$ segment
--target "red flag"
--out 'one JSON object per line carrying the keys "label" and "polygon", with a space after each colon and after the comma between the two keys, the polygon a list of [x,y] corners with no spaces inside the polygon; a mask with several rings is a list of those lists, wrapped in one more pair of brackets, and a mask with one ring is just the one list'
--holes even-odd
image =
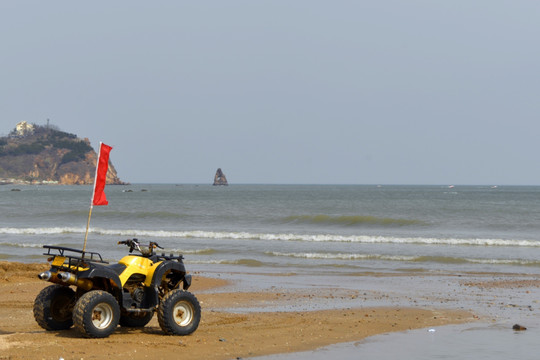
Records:
{"label": "red flag", "polygon": [[96,168],[96,172],[94,184],[94,190],[92,200],[92,204],[97,206],[102,205],[109,205],[105,195],[104,190],[106,183],[106,175],[108,170],[109,156],[112,147],[107,145],[100,142],[100,148]]}

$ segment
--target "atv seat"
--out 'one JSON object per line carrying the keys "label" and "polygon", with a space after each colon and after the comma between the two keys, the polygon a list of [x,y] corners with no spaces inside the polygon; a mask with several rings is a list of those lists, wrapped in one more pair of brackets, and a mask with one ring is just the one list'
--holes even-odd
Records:
{"label": "atv seat", "polygon": [[113,264],[107,265],[107,269],[108,268],[112,270],[117,274],[119,275],[126,269],[126,265],[118,263],[117,264]]}

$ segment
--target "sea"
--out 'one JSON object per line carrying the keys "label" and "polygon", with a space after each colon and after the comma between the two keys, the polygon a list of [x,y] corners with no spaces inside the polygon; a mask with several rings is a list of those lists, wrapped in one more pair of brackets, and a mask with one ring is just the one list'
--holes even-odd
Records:
{"label": "sea", "polygon": [[[298,275],[298,284],[290,277],[280,285],[335,287],[364,291],[369,284],[374,284],[380,293],[402,291],[409,299],[424,288],[443,293],[456,286],[455,282],[429,283],[431,275],[471,276],[475,274],[519,274],[531,279],[540,276],[540,186],[356,185],[243,185],[213,186],[209,184],[133,184],[108,186],[105,190],[109,205],[92,207],[86,250],[100,253],[104,260],[113,262],[126,254],[126,247],[116,244],[121,240],[136,238],[143,243],[152,241],[164,248],[163,253],[183,253],[188,270],[210,274],[230,274],[240,280],[249,278],[248,274]],[[0,190],[0,261],[44,262],[43,244],[82,248],[86,232],[92,192],[92,186],[26,185],[1,185]],[[528,336],[506,331],[506,322],[511,320],[511,314],[478,328],[446,328],[429,334],[432,344],[434,333],[458,343],[468,354],[480,359],[489,347],[490,359],[508,358],[510,349],[522,346],[538,355],[540,345],[533,345]],[[357,358],[359,354],[374,354],[383,359],[389,342],[399,344],[399,336],[405,336],[404,344],[424,336],[413,333],[387,335],[383,339],[318,350],[318,355]],[[539,334],[538,291],[528,291],[517,305],[519,318],[533,325],[525,334]],[[414,289],[397,281],[382,282],[365,274],[422,274],[413,281]],[[452,345],[447,345],[447,354],[411,353],[410,358],[466,358]],[[466,306],[482,311],[486,303],[468,298]],[[252,281],[253,288],[271,282],[267,276],[263,282],[258,278]],[[271,359],[302,359],[302,354],[291,354]],[[479,345],[472,339],[495,339],[486,345]],[[366,300],[366,305],[376,305],[381,302],[375,298]],[[529,311],[524,319],[520,306],[528,306]],[[510,345],[497,338],[511,335]],[[436,345],[435,350],[443,352],[446,345]],[[425,306],[434,297],[423,297]],[[316,354],[308,353],[305,358],[313,359]],[[400,359],[407,358],[401,350]]]}

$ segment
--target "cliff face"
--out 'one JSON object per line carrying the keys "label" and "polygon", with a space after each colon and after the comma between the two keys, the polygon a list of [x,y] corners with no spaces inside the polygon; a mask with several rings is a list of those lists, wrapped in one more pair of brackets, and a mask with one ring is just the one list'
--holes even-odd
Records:
{"label": "cliff face", "polygon": [[[76,135],[63,132],[52,128],[33,125],[22,126],[20,122],[8,137],[0,137],[0,177],[3,182],[54,183],[63,184],[93,184],[97,159],[97,154],[92,148],[88,139],[80,139]],[[114,167],[110,162],[106,180],[108,184],[124,184],[118,177]]]}

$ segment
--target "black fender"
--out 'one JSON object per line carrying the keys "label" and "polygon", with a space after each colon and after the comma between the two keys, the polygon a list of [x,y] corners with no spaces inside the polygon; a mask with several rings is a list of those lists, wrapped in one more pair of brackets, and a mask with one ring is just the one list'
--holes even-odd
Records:
{"label": "black fender", "polygon": [[82,279],[86,278],[90,279],[97,278],[103,278],[108,279],[114,283],[113,285],[118,288],[120,293],[122,288],[121,282],[116,270],[108,267],[109,266],[97,266],[93,265],[89,270],[83,271],[78,273],[78,278]]}
{"label": "black fender", "polygon": [[152,286],[160,286],[163,276],[166,272],[171,271],[175,274],[174,278],[170,280],[173,281],[175,285],[184,280],[186,273],[185,267],[183,263],[179,262],[165,261],[159,264],[154,272],[152,280]]}

